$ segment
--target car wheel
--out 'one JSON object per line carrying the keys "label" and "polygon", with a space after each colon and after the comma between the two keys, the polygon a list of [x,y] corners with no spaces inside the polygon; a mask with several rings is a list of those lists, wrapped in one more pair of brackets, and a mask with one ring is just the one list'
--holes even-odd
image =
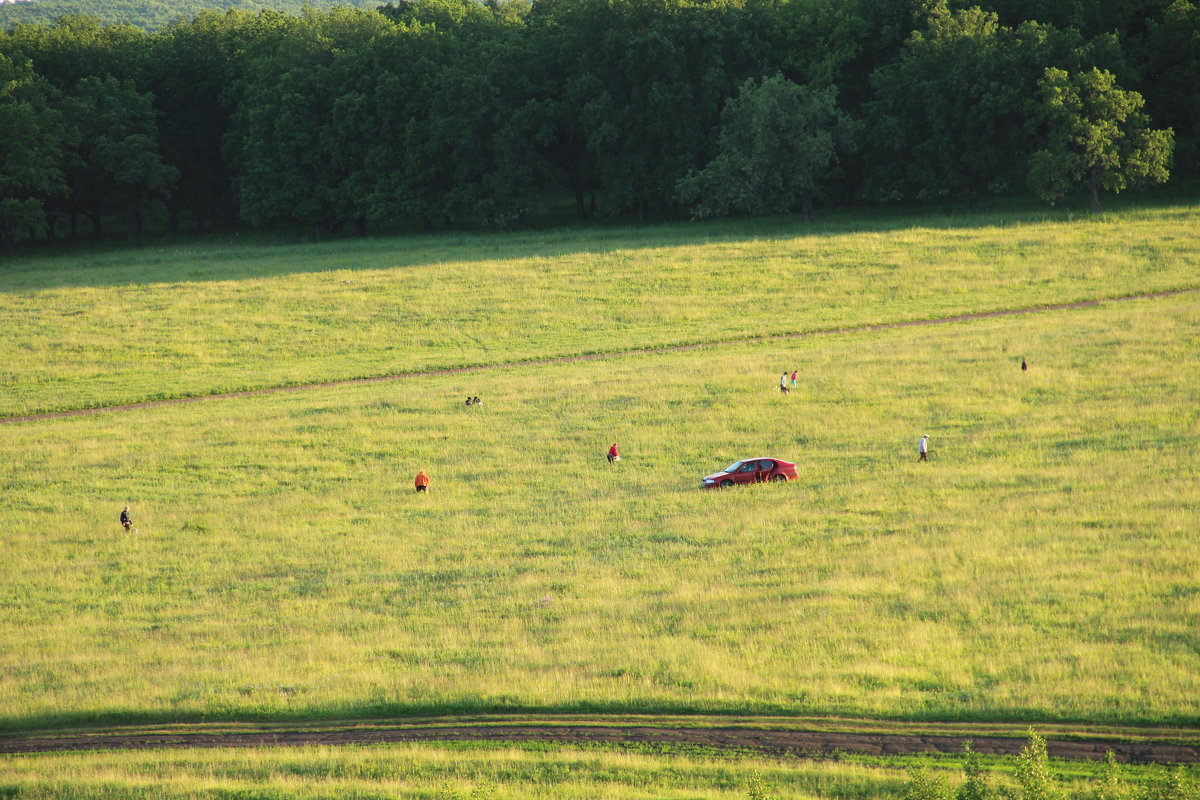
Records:
{"label": "car wheel", "polygon": [[787,477],[782,474],[777,474],[772,476],[771,480],[775,482],[779,482],[786,481]]}
{"label": "car wheel", "polygon": [[728,488],[733,486],[734,482],[729,479],[721,481],[720,486],[722,488]]}

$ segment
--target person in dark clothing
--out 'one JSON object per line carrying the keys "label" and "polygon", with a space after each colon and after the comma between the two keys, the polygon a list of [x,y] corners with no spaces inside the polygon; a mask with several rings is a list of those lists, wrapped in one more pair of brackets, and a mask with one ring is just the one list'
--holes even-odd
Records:
{"label": "person in dark clothing", "polygon": [[132,527],[132,521],[129,508],[126,505],[120,515],[120,522],[125,531],[130,531]]}
{"label": "person in dark clothing", "polygon": [[1027,365],[1026,360],[1023,356],[1021,363],[1021,368],[1022,372],[1027,371]]}

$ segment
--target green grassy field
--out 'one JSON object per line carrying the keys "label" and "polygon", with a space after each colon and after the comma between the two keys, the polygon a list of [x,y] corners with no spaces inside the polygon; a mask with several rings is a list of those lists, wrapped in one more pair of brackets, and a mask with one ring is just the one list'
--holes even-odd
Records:
{"label": "green grassy field", "polygon": [[[9,424],[0,428],[0,732],[126,722],[346,718],[453,712],[694,712],[1131,725],[1193,725],[1200,716],[1200,466],[1200,296],[1185,294],[1010,317],[719,346],[584,362],[510,366],[392,381]],[[1079,222],[998,217],[973,228],[956,221],[836,222],[814,230],[761,222],[751,236],[734,225],[366,242],[304,247],[196,245],[192,252],[139,250],[11,264],[0,270],[0,415],[298,382],[890,322],[1188,287],[1198,283],[1197,208],[1186,205]],[[5,757],[0,789],[26,797],[360,796],[745,797],[757,771],[777,797],[871,797],[898,793],[903,773],[877,764],[781,764],[757,757],[435,745],[385,749]],[[714,493],[698,490],[700,476],[753,454],[796,460],[800,481]],[[787,398],[775,389],[779,373],[797,368],[804,379]],[[428,496],[412,492],[412,476],[423,467],[434,479]],[[916,439],[931,434],[931,464],[916,463]],[[122,533],[116,514],[129,503],[137,532]],[[625,460],[611,468],[602,456],[615,440]]]}
{"label": "green grassy field", "polygon": [[836,218],[811,228],[786,220],[535,233],[331,242],[323,245],[240,244],[224,241],[29,259],[0,266],[0,415],[437,368],[753,336],[1096,298],[1196,285],[1200,264],[1195,231],[1200,222],[1200,205],[1181,206],[1118,213],[1096,220],[1014,213],[975,217]]}
{"label": "green grassy field", "polygon": [[[1200,651],[1197,641],[1200,493],[1196,462],[1200,303],[1184,296],[1016,318],[428,378],[5,426],[0,449],[4,537],[0,542],[0,706],[8,729],[93,720],[341,716],[503,708],[828,713],[901,717],[1187,723],[1200,715]],[[739,457],[769,453],[798,461],[799,482],[724,492],[698,491],[698,477]],[[784,399],[773,389],[775,374],[801,365],[804,386]],[[125,501],[132,505],[139,533],[121,534],[115,516]],[[428,496],[412,494],[411,477],[421,467],[434,477]],[[915,463],[915,438],[932,434],[932,464]],[[626,460],[613,470],[601,456],[613,439],[622,443]],[[461,407],[467,393],[485,396],[483,408]],[[1017,369],[1017,353],[1030,357],[1030,373]]]}

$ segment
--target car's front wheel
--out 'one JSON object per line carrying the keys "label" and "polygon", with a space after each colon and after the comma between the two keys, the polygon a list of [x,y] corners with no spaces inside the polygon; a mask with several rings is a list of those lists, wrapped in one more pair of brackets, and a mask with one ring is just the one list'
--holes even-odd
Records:
{"label": "car's front wheel", "polygon": [[719,487],[723,488],[728,488],[733,486],[735,482],[730,479],[722,480]]}

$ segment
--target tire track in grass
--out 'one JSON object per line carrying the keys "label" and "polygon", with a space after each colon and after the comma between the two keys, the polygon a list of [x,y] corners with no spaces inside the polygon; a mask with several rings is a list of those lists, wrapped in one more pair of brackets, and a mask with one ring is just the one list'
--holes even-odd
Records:
{"label": "tire track in grass", "polygon": [[88,415],[106,412],[126,411],[210,400],[243,398],[301,391],[395,381],[442,375],[465,374],[488,370],[606,360],[630,355],[678,352],[740,344],[890,330],[1094,307],[1107,303],[1166,298],[1200,291],[1198,286],[1062,303],[1048,304],[969,313],[933,318],[821,328],[798,332],[711,340],[703,342],[628,349],[578,355],[515,360],[485,364],[392,373],[382,375],[265,387],[253,389],[186,396],[128,403],[86,407],[22,415],[0,416],[0,425]]}
{"label": "tire track in grass", "polygon": [[[789,758],[835,758],[842,754],[889,756],[936,753],[961,754],[966,741],[980,754],[1014,756],[1027,745],[1027,738],[985,735],[914,733],[867,733],[755,728],[745,726],[699,727],[681,726],[589,724],[577,720],[569,724],[474,724],[369,726],[273,729],[266,726],[255,730],[205,732],[160,730],[152,732],[106,732],[52,736],[0,737],[0,754],[72,751],[370,745],[395,743],[472,741],[502,743],[546,742],[567,745],[579,744],[685,746],[751,751]],[[1058,758],[1099,761],[1110,751],[1124,763],[1200,763],[1200,745],[1161,740],[1081,739],[1047,739],[1048,755]]]}

